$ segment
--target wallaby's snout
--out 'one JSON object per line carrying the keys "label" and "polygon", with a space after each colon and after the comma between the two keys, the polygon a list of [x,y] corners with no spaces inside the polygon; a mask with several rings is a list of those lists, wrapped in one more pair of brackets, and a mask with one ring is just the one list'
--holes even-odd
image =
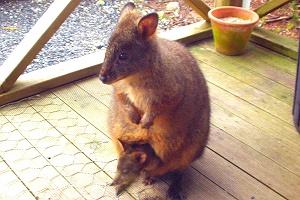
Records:
{"label": "wallaby's snout", "polygon": [[103,83],[106,83],[108,79],[107,72],[105,71],[107,71],[104,63],[103,63],[100,69],[99,78]]}
{"label": "wallaby's snout", "polygon": [[107,84],[111,84],[116,81],[117,78],[116,73],[115,73],[110,69],[108,67],[106,63],[107,62],[104,62],[101,67],[99,75],[99,79],[103,82],[101,83]]}
{"label": "wallaby's snout", "polygon": [[109,78],[105,73],[100,74],[102,73],[99,74],[99,78],[102,82],[102,83],[106,84],[108,82]]}

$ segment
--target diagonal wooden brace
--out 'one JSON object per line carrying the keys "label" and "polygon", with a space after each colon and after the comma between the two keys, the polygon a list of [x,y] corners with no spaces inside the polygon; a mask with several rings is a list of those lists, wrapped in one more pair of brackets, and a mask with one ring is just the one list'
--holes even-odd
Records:
{"label": "diagonal wooden brace", "polygon": [[57,31],[61,25],[72,12],[79,4],[82,0],[58,0],[53,2],[49,8],[33,27],[27,34],[24,38],[0,68],[0,94],[1,94],[10,90],[20,75],[24,72],[26,68],[32,61],[39,52],[53,35]]}

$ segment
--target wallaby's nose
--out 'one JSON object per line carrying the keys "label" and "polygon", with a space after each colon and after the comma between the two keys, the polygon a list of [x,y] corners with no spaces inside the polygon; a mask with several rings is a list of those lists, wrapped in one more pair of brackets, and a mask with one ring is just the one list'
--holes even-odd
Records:
{"label": "wallaby's nose", "polygon": [[104,83],[106,83],[108,79],[108,76],[104,75],[99,75],[99,79]]}

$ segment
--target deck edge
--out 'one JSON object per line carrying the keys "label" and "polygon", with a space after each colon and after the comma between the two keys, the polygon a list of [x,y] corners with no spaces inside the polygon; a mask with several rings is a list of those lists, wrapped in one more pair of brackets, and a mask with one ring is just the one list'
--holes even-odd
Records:
{"label": "deck edge", "polygon": [[101,51],[67,61],[51,66],[38,70],[25,74],[21,75],[11,90],[7,92],[0,95],[0,106],[31,96],[62,85],[84,78],[89,76],[96,75],[104,58],[104,51]]}

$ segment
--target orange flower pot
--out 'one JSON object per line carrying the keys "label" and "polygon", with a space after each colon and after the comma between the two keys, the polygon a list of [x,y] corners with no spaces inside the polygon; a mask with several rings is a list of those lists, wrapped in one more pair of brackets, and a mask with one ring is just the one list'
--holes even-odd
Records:
{"label": "orange flower pot", "polygon": [[221,53],[227,55],[239,55],[245,52],[248,43],[255,25],[258,22],[259,18],[258,14],[253,11],[244,8],[232,6],[222,6],[224,7],[219,7],[212,9],[208,13],[208,17],[210,18],[212,27],[215,46],[216,50]]}

